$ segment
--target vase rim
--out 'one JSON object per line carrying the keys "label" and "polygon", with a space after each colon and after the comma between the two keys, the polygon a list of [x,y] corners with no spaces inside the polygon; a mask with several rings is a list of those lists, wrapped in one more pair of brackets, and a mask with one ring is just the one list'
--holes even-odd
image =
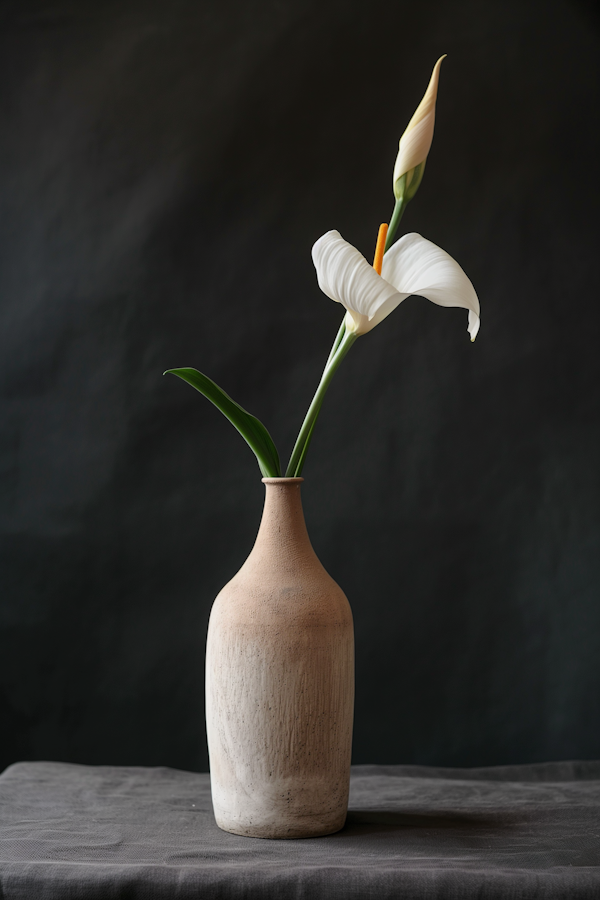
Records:
{"label": "vase rim", "polygon": [[275,485],[288,484],[299,484],[304,481],[304,477],[262,477],[261,482],[267,485],[271,484]]}

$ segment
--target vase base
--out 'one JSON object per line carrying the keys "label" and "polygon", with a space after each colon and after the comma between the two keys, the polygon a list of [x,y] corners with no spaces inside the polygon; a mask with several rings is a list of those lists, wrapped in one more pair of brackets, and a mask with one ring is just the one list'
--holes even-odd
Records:
{"label": "vase base", "polygon": [[345,826],[346,814],[334,822],[294,823],[262,824],[258,825],[227,822],[216,820],[218,827],[225,832],[246,837],[266,839],[297,839],[323,837],[340,831]]}

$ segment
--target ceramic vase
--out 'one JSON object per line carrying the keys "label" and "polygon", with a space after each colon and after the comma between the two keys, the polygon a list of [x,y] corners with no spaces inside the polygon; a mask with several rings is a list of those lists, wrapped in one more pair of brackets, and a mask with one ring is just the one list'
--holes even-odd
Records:
{"label": "ceramic vase", "polygon": [[216,822],[221,829],[235,834],[265,838],[299,838],[331,834],[344,826],[348,799],[354,696],[354,644],[352,614],[345,594],[324,569],[313,550],[305,526],[300,493],[302,478],[263,478],[266,489],[265,506],[256,542],[245,564],[217,596],[210,616],[206,660],[206,713],[212,795]]}

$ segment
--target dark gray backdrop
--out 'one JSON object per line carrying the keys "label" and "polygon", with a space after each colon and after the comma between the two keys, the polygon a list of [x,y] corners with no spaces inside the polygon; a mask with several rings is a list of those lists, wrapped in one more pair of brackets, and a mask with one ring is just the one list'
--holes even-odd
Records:
{"label": "dark gray backdrop", "polygon": [[412,298],[353,349],[330,389],[305,470],[305,510],[314,548],[352,601],[357,639],[356,762],[468,765],[600,756],[599,448],[598,148],[597,102],[598,22],[591,6],[560,0],[430,0],[426,3],[282,0],[25,0],[1,5],[1,364],[2,582],[0,655],[1,763],[40,758],[82,762],[207,768],[203,718],[204,643],[211,601],[248,554],[260,518],[263,490],[254,458],[230,425],[192,388],[160,373],[169,366],[194,365],[207,373],[267,424],[286,459],[341,317],[317,286],[309,249],[316,238],[333,227],[370,256],[379,224],[392,213],[391,174],[400,135],[424,91],[434,62],[444,51],[435,138],[423,184],[402,222],[450,251],[470,275],[482,301],[482,330],[474,346],[468,342],[466,313]]}

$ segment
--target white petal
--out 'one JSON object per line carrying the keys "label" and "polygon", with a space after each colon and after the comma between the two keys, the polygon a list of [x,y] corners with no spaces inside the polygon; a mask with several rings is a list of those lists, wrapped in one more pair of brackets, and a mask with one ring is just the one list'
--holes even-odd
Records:
{"label": "white petal", "polygon": [[347,310],[353,324],[351,330],[360,335],[366,333],[393,310],[410,293],[401,293],[377,273],[358,250],[344,240],[337,231],[330,231],[321,237],[313,246],[312,253],[320,288],[327,296],[343,305]]}
{"label": "white petal", "polygon": [[414,294],[420,295],[441,306],[452,307],[462,307],[469,310],[469,319],[468,330],[473,341],[478,331],[480,310],[477,295],[471,282],[457,262],[447,253],[436,245],[414,232],[403,236],[388,250],[383,259],[382,277],[399,291],[407,295]]}

